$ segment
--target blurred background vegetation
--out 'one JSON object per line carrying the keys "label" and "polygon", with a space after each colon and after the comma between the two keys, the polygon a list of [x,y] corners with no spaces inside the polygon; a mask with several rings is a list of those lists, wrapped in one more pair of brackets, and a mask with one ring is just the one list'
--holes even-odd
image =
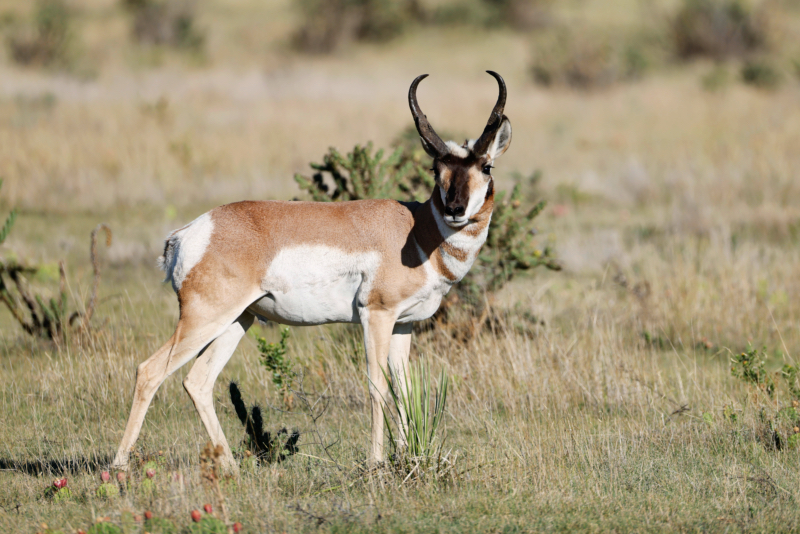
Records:
{"label": "blurred background vegetation", "polygon": [[[73,73],[78,64],[85,67],[84,75],[95,76],[115,60],[137,48],[147,48],[157,65],[167,49],[181,50],[220,62],[238,59],[256,60],[259,52],[326,54],[341,53],[360,43],[387,43],[428,33],[459,29],[466,32],[513,32],[526,38],[532,48],[530,67],[532,80],[544,86],[559,85],[587,89],[638,78],[648,72],[682,65],[704,58],[742,70],[741,81],[771,87],[787,75],[798,75],[797,2],[793,0],[618,0],[610,3],[588,0],[361,0],[279,0],[261,3],[242,1],[228,3],[211,0],[38,0],[22,3],[5,0],[0,17],[7,59],[19,65],[58,68]],[[248,34],[248,26],[265,30],[257,36]],[[226,13],[238,13],[238,17],[226,17]]]}
{"label": "blurred background vegetation", "polygon": [[[608,102],[635,88],[651,108],[660,100],[655,91],[684,95],[688,85],[713,95],[747,86],[765,92],[796,88],[800,82],[800,3],[790,0],[453,0],[275,0],[271,2],[198,0],[0,0],[0,56],[2,116],[24,136],[0,149],[0,168],[10,202],[54,206],[67,191],[87,206],[145,203],[212,203],[251,194],[284,197],[292,193],[289,177],[336,143],[341,150],[372,140],[379,146],[389,145],[410,123],[401,98],[410,79],[423,70],[438,75],[425,85],[430,112],[443,118],[460,103],[464,112],[441,127],[465,136],[477,136],[477,122],[462,121],[490,97],[478,74],[487,67],[501,69],[515,92],[516,119],[559,130],[558,120],[543,102]],[[523,162],[523,150],[510,155],[513,170],[527,175],[556,155],[543,184],[564,182],[557,173],[582,173],[581,169],[561,165],[568,143],[583,135],[571,133],[563,152],[550,150],[556,137],[538,136],[531,161]],[[28,146],[27,134],[38,128],[51,131],[56,123],[64,135],[36,158],[21,161],[16,142]],[[86,129],[70,130],[93,113],[99,116],[94,138]],[[140,132],[127,140],[110,132],[114,129]],[[71,151],[73,158],[54,158],[59,150]],[[647,148],[628,146],[628,155]]]}

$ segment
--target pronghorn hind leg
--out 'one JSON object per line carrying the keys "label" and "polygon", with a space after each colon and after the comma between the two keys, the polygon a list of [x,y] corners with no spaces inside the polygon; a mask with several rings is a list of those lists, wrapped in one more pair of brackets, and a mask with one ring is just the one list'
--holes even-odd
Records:
{"label": "pronghorn hind leg", "polygon": [[205,349],[194,364],[184,380],[183,385],[193,402],[214,446],[222,445],[224,451],[223,466],[230,470],[236,470],[237,466],[214,409],[213,390],[215,382],[222,370],[233,354],[241,339],[254,321],[254,316],[246,311]]}
{"label": "pronghorn hind leg", "polygon": [[371,450],[368,460],[368,464],[377,464],[383,460],[383,447],[384,429],[383,410],[388,391],[388,385],[384,373],[388,371],[387,367],[389,348],[396,317],[392,314],[384,310],[362,311],[362,324],[364,331],[364,339],[367,362],[372,413],[371,440]]}
{"label": "pronghorn hind leg", "polygon": [[[408,323],[404,324],[395,324],[391,337],[389,351],[389,368],[391,372],[392,382],[394,389],[402,399],[408,399],[408,370],[411,341],[411,336],[413,323]],[[405,428],[402,423],[399,427],[399,446],[404,447],[407,443],[407,437],[405,432]],[[401,403],[399,407],[399,420],[405,424],[405,406]]]}
{"label": "pronghorn hind leg", "polygon": [[120,445],[111,467],[121,469],[127,469],[130,453],[139,435],[147,411],[157,390],[166,378],[197,355],[203,348],[223,333],[242,312],[248,302],[235,312],[210,320],[200,321],[198,317],[181,315],[175,332],[169,341],[144,362],[138,366],[131,410]]}

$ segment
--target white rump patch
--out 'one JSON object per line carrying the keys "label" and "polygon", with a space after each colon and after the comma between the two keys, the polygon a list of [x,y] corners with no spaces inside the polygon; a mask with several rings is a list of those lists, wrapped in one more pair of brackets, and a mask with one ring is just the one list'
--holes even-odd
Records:
{"label": "white rump patch", "polygon": [[210,213],[205,213],[183,228],[172,233],[167,239],[164,256],[158,258],[158,265],[166,274],[165,282],[171,281],[174,291],[179,291],[186,277],[195,265],[201,261],[209,244],[214,227]]}
{"label": "white rump patch", "polygon": [[281,250],[271,262],[260,286],[267,295],[252,305],[251,309],[257,314],[274,321],[294,325],[312,325],[336,322],[358,322],[358,304],[368,296],[376,271],[380,265],[380,254],[376,251],[357,253],[348,253],[334,247],[322,245],[304,245]]}

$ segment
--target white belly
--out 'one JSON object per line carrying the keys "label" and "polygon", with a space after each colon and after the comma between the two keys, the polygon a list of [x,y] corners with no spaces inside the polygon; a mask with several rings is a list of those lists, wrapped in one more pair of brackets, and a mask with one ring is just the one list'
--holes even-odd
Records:
{"label": "white belly", "polygon": [[301,326],[340,322],[359,323],[358,306],[359,298],[368,294],[372,275],[377,269],[379,257],[376,252],[348,254],[334,248],[320,245],[306,245],[282,250],[272,261],[262,282],[262,288],[267,294],[248,308],[254,314],[279,323]]}
{"label": "white belly", "polygon": [[299,326],[315,325],[338,322],[353,323],[359,323],[359,317],[357,307],[357,296],[361,280],[353,278],[341,280],[322,286],[314,284],[303,285],[285,293],[279,292],[271,292],[251,305],[248,309],[253,313],[268,320],[284,324]]}
{"label": "white belly", "polygon": [[442,292],[443,291],[435,289],[426,292],[422,292],[403,303],[403,308],[400,313],[397,323],[408,323],[428,319],[437,311],[441,303],[442,298],[446,291]]}

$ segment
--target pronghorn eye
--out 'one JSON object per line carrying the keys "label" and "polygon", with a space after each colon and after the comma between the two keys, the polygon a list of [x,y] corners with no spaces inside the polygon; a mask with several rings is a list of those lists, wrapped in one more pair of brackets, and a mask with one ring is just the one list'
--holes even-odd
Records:
{"label": "pronghorn eye", "polygon": [[487,175],[491,175],[491,169],[494,167],[491,165],[487,165],[483,167],[482,172]]}

